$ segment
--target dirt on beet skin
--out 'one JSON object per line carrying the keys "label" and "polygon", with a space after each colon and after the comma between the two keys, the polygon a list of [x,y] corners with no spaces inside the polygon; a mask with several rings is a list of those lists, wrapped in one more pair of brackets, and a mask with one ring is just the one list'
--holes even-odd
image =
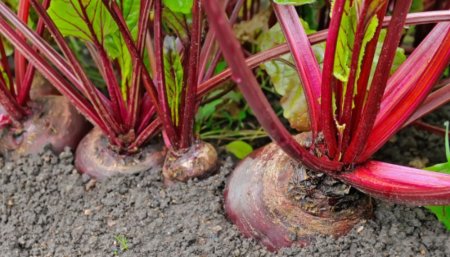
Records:
{"label": "dirt on beet skin", "polygon": [[[22,158],[15,162],[0,159],[0,256],[193,256],[450,256],[450,235],[431,213],[420,207],[411,208],[377,201],[374,218],[360,223],[347,235],[340,238],[321,237],[312,245],[304,249],[297,248],[283,249],[277,253],[271,253],[254,241],[242,237],[233,225],[226,219],[222,206],[222,194],[226,179],[236,162],[230,157],[223,157],[219,171],[213,176],[201,181],[191,181],[168,188],[164,187],[160,167],[155,167],[144,173],[131,176],[120,176],[96,183],[88,177],[78,174],[73,165],[73,154],[68,150],[57,156],[48,151],[38,156]],[[427,160],[436,162],[444,160],[443,139],[409,127],[393,139],[377,157],[387,160],[418,165]],[[426,146],[430,147],[430,152],[417,151]]]}

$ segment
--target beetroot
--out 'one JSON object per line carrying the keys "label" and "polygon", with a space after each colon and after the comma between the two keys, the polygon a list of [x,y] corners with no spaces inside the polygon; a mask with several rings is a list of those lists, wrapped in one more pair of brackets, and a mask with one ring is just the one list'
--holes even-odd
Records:
{"label": "beetroot", "polygon": [[77,149],[75,157],[75,165],[80,172],[87,174],[98,179],[103,179],[114,175],[139,173],[147,170],[151,167],[154,167],[160,165],[164,159],[165,153],[162,146],[158,144],[148,144],[142,147],[135,153],[121,154],[111,148],[107,139],[101,132],[99,129],[93,129],[89,134],[84,137]]}
{"label": "beetroot", "polygon": [[166,157],[163,168],[163,175],[166,183],[169,184],[173,181],[178,181],[185,182],[190,179],[204,177],[208,175],[217,168],[218,158],[216,150],[211,144],[201,141],[197,141],[188,148],[182,149],[175,151],[169,151]]}
{"label": "beetroot", "polygon": [[75,149],[78,143],[85,134],[89,127],[83,116],[62,96],[44,96],[33,102],[29,102],[30,108],[32,115],[28,116],[25,120],[16,126],[12,125],[5,128],[0,139],[0,151],[5,155],[9,155],[14,158],[22,155],[35,154],[42,150],[47,144],[56,153],[62,152],[66,146]]}
{"label": "beetroot", "polygon": [[[16,47],[24,59],[34,65],[95,127],[95,131],[86,137],[77,152],[76,165],[79,170],[88,174],[101,177],[122,173],[131,173],[146,170],[149,165],[159,165],[165,152],[161,147],[149,145],[150,139],[162,130],[165,138],[164,143],[170,154],[164,167],[165,174],[176,173],[165,177],[181,180],[207,174],[216,167],[217,155],[209,144],[198,143],[193,131],[195,115],[205,93],[219,85],[220,81],[212,78],[221,54],[214,45],[213,34],[204,26],[201,1],[197,0],[188,8],[191,12],[187,26],[175,26],[162,15],[174,16],[171,9],[160,0],[153,1],[149,0],[136,1],[127,6],[109,0],[97,0],[95,5],[90,2],[50,1],[26,0],[39,16],[38,30],[44,27],[50,33],[58,48],[48,43],[39,33],[35,33],[4,4],[0,2],[0,33]],[[105,90],[101,91],[95,84],[66,40],[68,35],[85,44],[96,67],[105,84]],[[203,81],[208,85],[207,89],[199,86]],[[74,18],[67,21],[66,17]],[[119,42],[122,47],[117,49]]]}
{"label": "beetroot", "polygon": [[[1,118],[3,127],[0,139],[0,153],[15,158],[21,155],[34,154],[44,149],[47,145],[57,153],[62,152],[66,146],[75,149],[82,136],[86,133],[88,126],[83,116],[72,106],[68,100],[60,96],[56,96],[57,92],[51,84],[35,72],[35,68],[15,49],[13,61],[15,67],[11,67],[11,59],[6,52],[4,42],[0,38],[0,102],[2,106]],[[28,22],[30,6],[28,1],[20,1],[18,8],[18,16],[21,21]],[[38,22],[35,33],[41,36],[44,28],[42,22]],[[48,1],[44,1],[43,5],[48,7]]]}
{"label": "beetroot", "polygon": [[[253,237],[260,241],[271,250],[275,250],[295,244],[299,246],[309,245],[317,234],[323,234],[335,236],[345,235],[356,224],[362,219],[371,217],[373,207],[370,198],[347,185],[323,173],[317,173],[292,159],[278,147],[274,142],[257,150],[240,162],[232,174],[225,188],[225,210],[228,216],[244,235],[248,237]],[[307,133],[296,136],[296,140],[302,145],[311,144],[311,137]]]}
{"label": "beetroot", "polygon": [[[276,143],[259,150],[243,161],[234,172],[227,186],[225,206],[230,218],[244,235],[254,237],[272,250],[296,244],[307,245],[317,234],[340,235],[349,230],[360,218],[370,214],[371,206],[367,197],[352,194],[351,186],[375,197],[399,203],[419,205],[450,203],[450,175],[437,173],[369,160],[372,154],[376,151],[396,132],[410,122],[410,118],[418,118],[448,101],[450,97],[431,97],[430,92],[450,61],[450,21],[450,12],[421,14],[439,23],[391,77],[390,71],[412,0],[395,1],[378,62],[374,64],[373,59],[389,1],[357,1],[334,0],[322,70],[315,58],[310,42],[293,6],[273,4],[274,11],[283,30],[305,92],[312,131],[310,138],[302,134],[297,140],[288,132],[274,112],[244,59],[243,54],[223,11],[218,2],[203,0],[210,26],[216,32],[215,36],[230,67],[233,77],[261,125]],[[377,66],[371,80],[371,65]],[[440,92],[447,92],[450,85],[446,85]],[[419,106],[425,100],[426,106]],[[354,18],[348,16],[357,13]],[[362,48],[365,55],[360,55]]]}

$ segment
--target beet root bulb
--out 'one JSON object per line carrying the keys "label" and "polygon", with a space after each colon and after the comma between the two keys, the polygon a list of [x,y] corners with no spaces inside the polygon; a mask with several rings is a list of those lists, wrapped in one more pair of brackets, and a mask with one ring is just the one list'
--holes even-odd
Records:
{"label": "beet root bulb", "polygon": [[67,99],[61,96],[43,96],[29,103],[31,114],[27,119],[21,122],[20,126],[10,126],[3,129],[0,138],[0,153],[14,159],[20,156],[31,154],[36,154],[41,151],[47,146],[56,153],[62,152],[66,146],[74,150],[89,128],[89,124],[84,118],[71,104]]}
{"label": "beet root bulb", "polygon": [[129,154],[121,154],[112,149],[108,140],[98,128],[95,128],[83,138],[77,149],[75,159],[75,166],[79,172],[84,173],[99,180],[116,175],[124,175],[143,172],[157,166],[161,166],[166,152],[160,144],[148,144],[140,148],[138,152]]}
{"label": "beet root bulb", "polygon": [[169,151],[166,157],[163,168],[163,174],[166,184],[170,184],[175,181],[185,182],[193,178],[201,178],[207,176],[217,168],[218,156],[216,150],[211,144],[201,141],[196,141],[193,145],[186,149],[175,151]]}
{"label": "beet root bulb", "polygon": [[[272,143],[254,152],[240,163],[233,172],[225,188],[225,211],[230,219],[246,237],[252,237],[264,244],[268,249],[274,251],[294,244],[303,247],[311,243],[316,235],[323,235],[340,236],[345,234],[363,218],[370,216],[373,208],[370,198],[360,193],[353,188],[324,174],[310,170],[301,164],[293,160],[279,148],[276,144]],[[303,133],[296,137],[301,143],[310,140],[307,134]]]}

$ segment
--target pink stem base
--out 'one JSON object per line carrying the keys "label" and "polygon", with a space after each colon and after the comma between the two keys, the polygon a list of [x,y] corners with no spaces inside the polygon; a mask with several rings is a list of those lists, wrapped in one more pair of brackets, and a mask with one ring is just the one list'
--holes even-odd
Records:
{"label": "pink stem base", "polygon": [[450,204],[450,175],[407,167],[376,161],[369,161],[364,164],[356,168],[351,172],[339,175],[340,179],[366,193],[378,198],[398,203],[418,206],[427,205],[446,205]]}

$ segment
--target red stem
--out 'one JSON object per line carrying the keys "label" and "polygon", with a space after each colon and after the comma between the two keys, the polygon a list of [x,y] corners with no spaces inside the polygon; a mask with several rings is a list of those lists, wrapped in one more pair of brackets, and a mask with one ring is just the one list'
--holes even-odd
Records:
{"label": "red stem", "polygon": [[[374,56],[377,48],[378,43],[378,39],[382,28],[382,26],[378,26],[373,38],[367,45],[364,56],[362,62],[361,72],[359,78],[357,82],[357,92],[355,98],[355,106],[353,109],[352,119],[351,126],[351,133],[354,134],[358,124],[360,123],[363,108],[367,95],[367,88],[370,76],[373,63]],[[387,4],[376,13],[378,20],[382,20],[386,13],[387,9]]]}
{"label": "red stem", "polygon": [[[9,90],[8,89],[7,85],[4,80],[0,80],[0,104],[3,108],[8,114],[12,118],[17,121],[21,120],[25,115],[26,114],[24,110],[16,101]],[[1,72],[0,75],[1,77]]]}
{"label": "red stem", "polygon": [[123,97],[122,97],[119,84],[116,77],[112,63],[109,58],[104,47],[103,43],[103,35],[97,35],[97,34],[87,12],[87,8],[88,4],[84,3],[83,4],[83,0],[78,0],[81,12],[79,15],[85,23],[89,31],[91,39],[95,47],[99,54],[102,67],[104,70],[106,77],[104,77],[111,102],[112,112],[110,115],[114,118],[119,126],[117,127],[119,134],[128,132],[119,124],[122,124],[124,119],[124,111],[126,116],[126,111]]}
{"label": "red stem", "polygon": [[202,13],[201,0],[195,0],[192,9],[192,26],[190,34],[190,43],[188,63],[188,74],[186,86],[183,91],[182,99],[184,100],[182,121],[181,125],[180,140],[179,144],[181,149],[189,147],[192,143],[193,137],[193,129],[196,110],[196,98],[199,76],[198,77],[199,67],[199,63],[201,43],[202,21]]}
{"label": "red stem", "polygon": [[[31,48],[21,36],[9,26],[4,19],[0,19],[0,32],[11,42],[15,45],[16,49],[22,53],[28,60],[31,64],[36,66],[42,74],[62,93],[82,112],[83,112],[88,119],[104,130],[102,122],[100,121],[90,105],[76,90],[73,90],[66,80],[50,65],[40,56],[38,54],[35,49]],[[0,13],[4,14],[4,8],[8,8],[2,3],[0,3]],[[40,49],[43,54],[46,50]],[[21,30],[22,34],[25,31]]]}
{"label": "red stem", "polygon": [[120,8],[117,3],[106,0],[102,0],[105,6],[112,17],[116,23],[127,47],[134,61],[138,63],[141,66],[143,66],[142,57],[144,50],[144,45],[147,34],[149,19],[146,14],[150,13],[150,9],[152,4],[152,0],[146,0],[143,2],[141,2],[141,12],[139,16],[138,25],[138,32],[136,44],[133,39],[130,31],[122,14],[122,10]]}
{"label": "red stem", "polygon": [[[375,124],[375,127],[379,126],[382,120],[386,120],[389,115],[394,111],[396,107],[414,86],[419,78],[424,75],[424,71],[435,54],[441,46],[435,42],[442,42],[445,36],[446,25],[442,24],[435,25],[435,27],[427,36],[408,58],[393,75],[389,80],[380,108],[380,113],[377,117]],[[416,72],[411,72],[412,69]]]}
{"label": "red stem", "polygon": [[445,136],[446,134],[446,129],[429,124],[424,122],[420,120],[417,120],[413,122],[412,121],[412,125],[420,129],[425,130],[432,133],[436,134],[440,136]]}
{"label": "red stem", "polygon": [[358,124],[354,135],[351,140],[349,147],[345,153],[343,159],[344,163],[353,163],[365,145],[373,126],[379,110],[379,106],[384,92],[392,65],[396,50],[400,41],[407,14],[411,5],[412,0],[396,1],[395,4],[392,19],[389,25],[386,37],[371,86],[369,92],[367,101],[362,112],[360,124]]}
{"label": "red stem", "polygon": [[307,35],[302,26],[294,6],[273,4],[273,7],[284,33],[294,59],[297,69],[306,97],[313,136],[316,135],[320,129],[320,108],[319,103],[321,96],[321,75],[319,66],[316,59]]}
{"label": "red stem", "polygon": [[414,113],[407,121],[405,124],[405,126],[429,113],[447,103],[450,102],[450,83],[440,88],[429,95],[424,102]]}
{"label": "red stem", "polygon": [[[391,77],[388,81],[380,108],[384,116],[395,108],[395,105],[404,94],[409,91],[411,86],[420,76],[435,52],[439,49],[440,45],[435,42],[442,42],[446,32],[442,29],[446,26],[441,23],[436,26],[413,52],[408,57],[407,61],[403,63],[395,73]],[[382,115],[379,115],[374,126],[378,125]],[[406,82],[409,86],[405,85]]]}
{"label": "red stem", "polygon": [[324,57],[322,76],[321,95],[321,114],[322,128],[328,152],[328,156],[333,160],[337,150],[336,133],[336,129],[332,105],[332,95],[333,67],[334,65],[336,48],[340,25],[344,11],[345,0],[336,0],[334,4],[333,15],[328,32]]}
{"label": "red stem", "polygon": [[[209,31],[208,35],[206,36],[211,36],[212,43],[210,50],[214,50],[211,61],[205,74],[201,73],[200,73],[199,77],[202,81],[211,78],[214,74],[214,72],[222,56],[214,40],[214,35],[213,31]],[[241,9],[244,2],[244,0],[237,0],[237,1],[233,6],[233,10],[230,16],[229,20],[230,24],[234,24],[236,21],[239,15],[239,13]],[[208,54],[207,56],[212,53],[207,53]],[[226,1],[224,2],[229,2],[230,1]],[[204,45],[205,46],[206,42]]]}
{"label": "red stem", "polygon": [[252,72],[246,64],[241,48],[227,19],[225,13],[217,2],[213,1],[203,0],[209,23],[215,33],[217,41],[222,49],[222,52],[233,72],[233,77],[261,125],[276,143],[292,157],[302,162],[303,164],[315,169],[322,169],[332,171],[341,169],[340,163],[317,157],[298,144],[284,127],[274,112],[259,86]]}
{"label": "red stem", "polygon": [[173,146],[177,147],[178,137],[175,127],[172,121],[171,114],[169,106],[167,97],[167,93],[165,85],[165,76],[163,50],[162,15],[162,5],[161,0],[155,0],[154,29],[155,54],[156,60],[156,70],[157,70],[155,79],[158,91],[159,101],[159,105],[161,106],[162,110],[161,116],[159,116],[164,126],[164,130],[165,130],[170,141]]}
{"label": "red stem", "polygon": [[[258,53],[246,59],[246,63],[250,68],[254,68],[267,61],[271,60],[289,52],[289,46],[285,43]],[[450,21],[450,11],[442,11],[438,12],[432,11],[434,12],[416,13],[408,14],[405,25],[425,24],[434,23],[436,20],[441,21]],[[216,85],[224,82],[231,77],[231,69],[227,68],[227,69],[211,78],[201,83],[198,90],[198,98],[203,97],[206,93],[211,91]],[[322,42],[326,40],[328,35],[328,30],[322,30],[308,36],[311,44],[314,44]],[[391,19],[391,16],[386,16],[383,21],[383,27],[388,26]]]}
{"label": "red stem", "polygon": [[[213,51],[216,46],[216,43],[214,39],[214,32],[211,30],[209,30],[206,35],[200,57],[199,79],[203,82],[205,79],[205,73],[207,65]],[[240,10],[244,1],[245,0],[237,0],[235,4],[234,3],[234,8]],[[226,8],[227,2],[229,1],[225,1],[224,6],[225,4],[224,8]]]}
{"label": "red stem", "polygon": [[134,151],[146,142],[148,139],[157,133],[161,126],[161,121],[160,119],[156,119],[148,125],[138,136],[135,140],[129,147],[128,149],[131,151]]}
{"label": "red stem", "polygon": [[[363,5],[362,9],[358,15],[359,17],[353,50],[349,77],[345,94],[343,101],[342,113],[340,123],[346,125],[343,133],[341,145],[339,148],[339,153],[344,153],[348,146],[350,140],[354,134],[359,123],[362,113],[367,91],[368,90],[367,85],[371,72],[371,68],[373,64],[373,59],[375,54],[379,36],[383,25],[379,23],[371,40],[366,45],[362,58],[361,67],[358,68],[362,45],[366,30],[374,17],[379,21],[383,20],[387,9],[387,1],[377,7],[373,7],[373,1],[366,1]],[[360,74],[357,74],[359,68]]]}
{"label": "red stem", "polygon": [[[27,65],[26,60],[20,53],[16,51],[14,55],[14,59],[16,70],[15,69],[16,87],[16,91],[14,93],[15,96],[19,94],[21,92],[22,88],[22,82],[25,76],[26,69]],[[30,4],[29,0],[20,0],[19,3],[18,9],[18,13],[17,15],[19,19],[25,23],[28,23],[29,12],[30,8]]]}
{"label": "red stem", "polygon": [[[141,59],[143,55],[144,51],[144,45],[147,31],[148,31],[150,9],[152,4],[152,0],[145,0],[141,2],[140,13],[138,23],[138,32],[136,46],[141,58],[135,58],[133,62],[133,70],[132,74],[131,87],[129,91],[129,101],[128,105],[129,111],[129,115],[127,118],[126,123],[129,128],[135,128],[136,126],[138,111],[138,107],[140,103],[141,90],[141,83],[140,85],[142,70],[146,68],[141,64],[142,60]],[[125,40],[128,39],[124,36]],[[133,44],[130,41],[129,44]],[[123,24],[123,20],[121,23]]]}
{"label": "red stem", "polygon": [[136,130],[138,135],[139,134],[145,129],[145,128],[149,123],[152,118],[156,113],[156,108],[153,106],[149,107],[151,108],[141,110],[148,110],[143,114],[139,124]]}
{"label": "red stem", "polygon": [[446,205],[450,204],[450,175],[441,173],[428,171],[391,164],[375,161],[369,161],[356,168],[351,172],[338,175],[338,178],[366,193],[378,198],[398,203],[422,206],[423,205]]}
{"label": "red stem", "polygon": [[0,112],[0,129],[4,128],[4,127],[12,124],[14,122],[10,119],[9,115],[1,114]]}
{"label": "red stem", "polygon": [[[138,50],[131,37],[131,34],[124,20],[120,18],[120,9],[114,8],[114,4],[112,4],[112,9],[110,5],[106,5],[113,18],[116,22],[121,32],[128,49],[130,52],[132,57],[136,62],[136,64],[142,67],[146,67],[145,66],[142,59],[142,54],[140,54],[140,50]],[[160,105],[159,97],[152,79],[147,69],[143,68],[141,69],[142,75],[142,81],[153,104],[159,117],[164,117],[167,113],[171,113],[163,110],[161,103]],[[151,42],[149,42],[149,35],[148,33],[146,38],[147,42],[147,49],[151,55],[155,57],[155,58],[150,58],[155,60],[153,72],[154,70],[156,75],[158,71],[156,61],[156,53],[153,55],[153,51],[151,47]],[[169,131],[171,129],[168,124],[163,122],[164,129]],[[139,125],[138,131],[141,131],[140,127],[147,125],[141,121],[141,125]],[[141,33],[145,33],[142,30]]]}
{"label": "red stem", "polygon": [[[100,128],[104,129],[105,133],[111,138],[115,137],[114,129],[117,129],[118,126],[114,119],[109,115],[110,110],[104,104],[103,100],[98,96],[98,92],[94,85],[89,80],[64,39],[41,5],[35,0],[30,0],[34,8],[43,20],[56,41],[59,45],[61,50],[69,60],[69,65],[64,61],[61,62],[60,56],[44,41],[19,20],[15,16],[4,4],[0,3],[0,13],[6,18],[24,34],[45,57],[62,72],[81,90],[87,95],[96,112],[95,116],[99,117],[101,119],[91,117],[91,120],[102,120],[101,124],[96,123]],[[38,55],[35,49],[28,53],[29,59],[33,55]],[[82,84],[74,77],[74,73],[81,78]],[[25,42],[16,40],[16,44],[21,44]],[[71,90],[69,86],[62,91]],[[68,97],[73,97],[73,90]],[[6,25],[5,29],[10,29],[9,25]],[[54,74],[50,75],[54,77],[58,75]],[[57,72],[52,69],[52,73]]]}
{"label": "red stem", "polygon": [[380,121],[379,125],[375,127],[370,133],[366,146],[357,161],[362,161],[368,158],[374,153],[395,133],[401,128],[416,109],[427,96],[435,83],[439,78],[441,74],[447,66],[450,61],[450,23],[441,23],[436,26],[437,31],[442,31],[443,28],[445,37],[441,42],[434,42],[439,44],[439,49],[427,63],[423,63],[426,65],[426,69],[422,71],[422,76],[416,81],[412,81],[411,86],[405,86],[410,89],[396,105],[392,112],[387,115],[385,113],[381,113],[385,118]]}
{"label": "red stem", "polygon": [[[23,79],[20,92],[18,92],[18,98],[17,98],[20,105],[23,105],[30,100],[30,92],[35,73],[35,67],[31,65],[27,65],[26,69],[25,76]],[[36,33],[40,36],[42,36],[44,32],[45,26],[45,25],[40,17],[37,24]],[[43,8],[46,9],[49,7],[50,3],[51,0],[44,0],[42,3]]]}

